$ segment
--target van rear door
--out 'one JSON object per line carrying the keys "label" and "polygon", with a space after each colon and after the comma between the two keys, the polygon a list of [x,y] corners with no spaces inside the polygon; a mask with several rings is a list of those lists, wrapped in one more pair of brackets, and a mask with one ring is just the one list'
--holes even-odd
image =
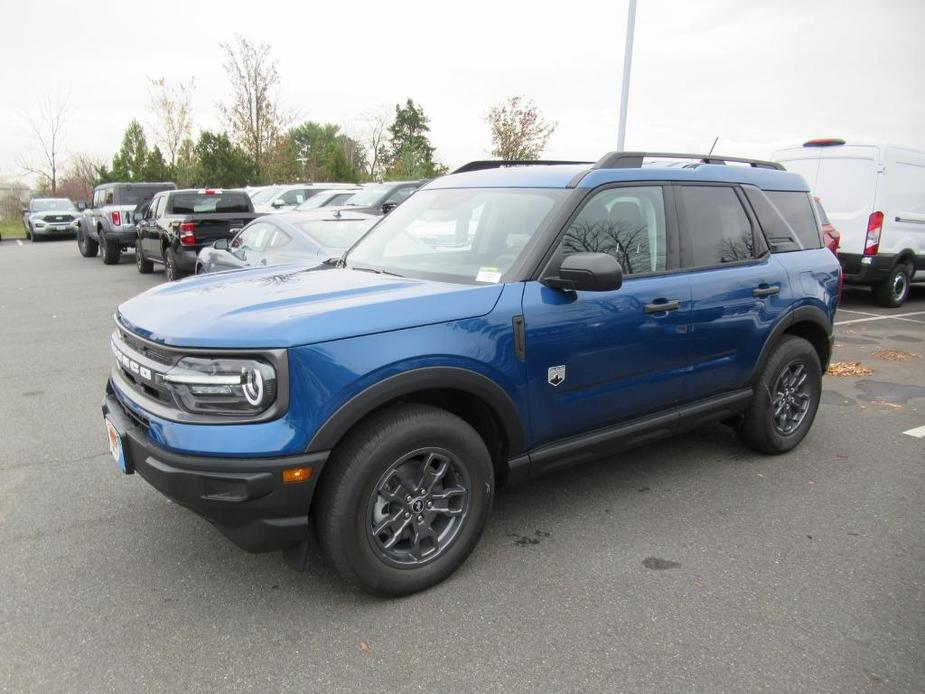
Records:
{"label": "van rear door", "polygon": [[807,181],[813,194],[819,197],[829,216],[832,223],[841,234],[840,252],[851,254],[862,254],[870,215],[873,210],[876,197],[880,168],[880,150],[877,146],[855,145],[812,147],[787,150],[777,159],[789,170],[802,174]]}

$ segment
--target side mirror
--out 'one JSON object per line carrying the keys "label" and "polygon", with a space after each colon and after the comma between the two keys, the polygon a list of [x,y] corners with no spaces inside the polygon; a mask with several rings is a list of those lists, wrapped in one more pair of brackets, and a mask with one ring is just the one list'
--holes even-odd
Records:
{"label": "side mirror", "polygon": [[398,202],[386,202],[381,205],[381,210],[383,215],[387,215],[398,206]]}
{"label": "side mirror", "polygon": [[212,245],[217,250],[222,250],[227,251],[229,247],[229,243],[228,239],[219,239],[215,241]]}
{"label": "side mirror", "polygon": [[271,208],[272,207],[277,209],[283,207],[286,203],[281,199],[276,199],[278,200],[274,200],[271,204]]}
{"label": "side mirror", "polygon": [[611,255],[604,253],[594,253],[587,252],[571,254],[565,258],[560,266],[558,276],[554,277],[544,278],[543,283],[551,287],[565,290],[586,291],[611,291],[621,288],[623,279],[623,271],[619,262]]}

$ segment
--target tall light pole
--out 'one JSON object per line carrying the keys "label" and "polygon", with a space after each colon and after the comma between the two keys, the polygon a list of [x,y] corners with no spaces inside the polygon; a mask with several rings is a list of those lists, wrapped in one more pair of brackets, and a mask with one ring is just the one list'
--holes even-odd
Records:
{"label": "tall light pole", "polygon": [[637,0],[629,0],[625,47],[623,70],[623,78],[621,96],[620,113],[617,148],[621,152],[624,148],[629,90],[636,10]]}

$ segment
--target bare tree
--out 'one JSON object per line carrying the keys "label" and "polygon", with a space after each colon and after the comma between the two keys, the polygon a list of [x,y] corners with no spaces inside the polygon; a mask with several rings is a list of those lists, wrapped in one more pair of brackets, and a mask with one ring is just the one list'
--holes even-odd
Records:
{"label": "bare tree", "polygon": [[150,107],[153,117],[152,129],[155,136],[156,143],[162,146],[167,155],[168,165],[172,168],[176,163],[181,143],[192,135],[192,111],[191,100],[196,85],[193,77],[188,82],[168,83],[164,77],[155,79],[148,77],[149,85]]}
{"label": "bare tree", "polygon": [[541,155],[557,126],[556,122],[547,122],[532,101],[525,101],[519,96],[513,96],[494,106],[490,109],[486,119],[490,127],[492,144],[491,155],[499,159],[512,160],[525,160],[536,159]]}
{"label": "bare tree", "polygon": [[270,45],[266,43],[256,45],[238,34],[234,42],[220,44],[225,53],[224,67],[231,83],[231,100],[219,106],[229,131],[253,160],[258,178],[263,173],[268,159],[287,121],[281,114],[272,92],[279,82],[277,64],[270,54]]}
{"label": "bare tree", "polygon": [[60,164],[63,134],[69,118],[70,107],[66,99],[60,95],[55,98],[47,98],[40,101],[36,112],[27,112],[22,114],[32,133],[40,151],[35,160],[23,158],[18,163],[25,173],[37,175],[40,187],[47,187],[53,196],[57,193],[58,171]]}
{"label": "bare tree", "polygon": [[376,111],[369,113],[362,117],[364,124],[359,135],[356,139],[364,149],[365,171],[370,180],[381,180],[384,176],[388,161],[389,129],[392,123],[392,114],[390,110],[385,108],[381,108]]}
{"label": "bare tree", "polygon": [[99,180],[105,164],[105,160],[86,154],[78,154],[70,159],[58,181],[58,194],[76,201],[89,200],[92,195],[92,190]]}

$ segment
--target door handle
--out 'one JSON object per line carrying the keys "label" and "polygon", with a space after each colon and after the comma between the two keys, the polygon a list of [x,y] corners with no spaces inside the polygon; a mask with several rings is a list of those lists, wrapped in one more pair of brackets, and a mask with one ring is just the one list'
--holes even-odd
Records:
{"label": "door handle", "polygon": [[780,290],[780,285],[772,286],[765,285],[761,285],[753,290],[753,297],[762,297],[774,295],[779,294]]}
{"label": "door handle", "polygon": [[679,309],[681,304],[679,300],[658,300],[645,306],[644,309],[645,314],[659,313],[673,311]]}

